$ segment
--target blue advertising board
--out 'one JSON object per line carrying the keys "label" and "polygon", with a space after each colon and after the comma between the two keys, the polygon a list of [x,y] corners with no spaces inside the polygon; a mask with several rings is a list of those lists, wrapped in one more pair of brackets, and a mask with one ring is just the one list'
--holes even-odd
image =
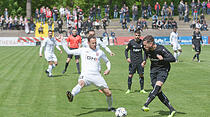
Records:
{"label": "blue advertising board", "polygon": [[[165,45],[169,45],[170,43],[170,37],[153,37],[155,38],[155,42],[158,44]],[[181,36],[183,37],[179,37],[180,42],[181,40],[180,44],[183,45],[191,45],[192,43],[192,36]],[[208,44],[208,36],[202,36],[202,39],[204,44]]]}

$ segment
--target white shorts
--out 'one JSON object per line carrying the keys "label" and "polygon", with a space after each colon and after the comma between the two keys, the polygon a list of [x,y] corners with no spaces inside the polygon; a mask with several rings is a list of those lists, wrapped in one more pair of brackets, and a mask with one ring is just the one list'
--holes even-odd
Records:
{"label": "white shorts", "polygon": [[45,54],[45,59],[48,61],[57,61],[57,56],[56,58],[55,54]]}
{"label": "white shorts", "polygon": [[173,50],[181,50],[181,48],[180,44],[174,44],[173,46]]}
{"label": "white shorts", "polygon": [[86,76],[80,75],[78,81],[78,83],[81,79],[82,80],[85,82],[85,86],[90,86],[88,85],[92,84],[101,89],[103,89],[108,88],[107,84],[103,77],[100,75],[94,75]]}

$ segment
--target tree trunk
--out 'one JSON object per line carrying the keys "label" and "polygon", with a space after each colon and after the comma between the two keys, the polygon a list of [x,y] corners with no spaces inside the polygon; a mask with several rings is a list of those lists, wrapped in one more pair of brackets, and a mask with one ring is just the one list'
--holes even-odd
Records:
{"label": "tree trunk", "polygon": [[26,7],[26,17],[29,18],[31,17],[31,1],[33,0],[27,0]]}

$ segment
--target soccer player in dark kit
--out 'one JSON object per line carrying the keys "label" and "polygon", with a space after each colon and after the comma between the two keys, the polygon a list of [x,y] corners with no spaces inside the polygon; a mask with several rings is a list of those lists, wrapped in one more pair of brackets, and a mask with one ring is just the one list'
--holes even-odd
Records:
{"label": "soccer player in dark kit", "polygon": [[[136,30],[134,34],[135,34],[135,39],[130,40],[127,46],[126,47],[125,52],[125,56],[128,63],[129,61],[129,68],[128,85],[128,89],[126,93],[127,94],[131,92],[132,78],[134,73],[136,73],[136,70],[139,75],[140,91],[140,93],[147,93],[144,89],[144,69],[141,65],[141,64],[143,61],[142,53],[143,49],[142,39],[141,41],[140,36],[141,36],[140,34],[140,30]],[[128,56],[128,52],[130,49],[130,59]]]}
{"label": "soccer player in dark kit", "polygon": [[200,62],[199,56],[201,51],[201,42],[203,46],[204,46],[201,33],[200,32],[198,28],[197,27],[193,33],[192,38],[192,46],[196,53],[195,54],[193,58],[193,62],[196,57],[197,57],[197,62]]}
{"label": "soccer player in dark kit", "polygon": [[[162,103],[168,107],[170,111],[170,113],[168,117],[172,117],[174,116],[176,112],[175,110],[170,103],[168,99],[165,95],[161,89],[161,88],[166,80],[170,70],[170,62],[175,62],[176,60],[174,57],[164,46],[155,44],[154,38],[150,35],[147,35],[143,40],[143,45],[145,50],[146,58],[148,58],[149,57],[151,62],[150,71],[151,82],[153,89],[150,93],[146,102],[142,108],[143,111],[147,112],[149,111],[149,107],[148,106],[153,100],[157,95],[158,97]],[[146,64],[146,59],[142,64],[142,66],[145,66]]]}

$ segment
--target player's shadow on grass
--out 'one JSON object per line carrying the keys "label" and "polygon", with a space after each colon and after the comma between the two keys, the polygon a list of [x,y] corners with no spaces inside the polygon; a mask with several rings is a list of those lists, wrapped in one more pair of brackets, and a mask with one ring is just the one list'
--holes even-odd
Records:
{"label": "player's shadow on grass", "polygon": [[[108,112],[107,108],[92,108],[80,107],[83,109],[87,109],[91,111],[86,112],[75,115],[76,116],[84,116],[82,115],[86,116],[85,115],[97,112]],[[90,109],[91,109],[92,110],[90,110]]]}
{"label": "player's shadow on grass", "polygon": [[[98,92],[100,90],[98,89],[94,89],[90,90],[81,92],[80,93],[93,92]],[[109,89],[112,90],[116,90],[124,92],[123,91],[125,90],[121,89]]]}
{"label": "player's shadow on grass", "polygon": [[[159,111],[155,111],[154,113],[158,113],[160,115],[147,116],[145,117],[160,117],[169,115],[170,111],[166,111],[160,110]],[[176,116],[178,114],[186,114],[188,113],[180,112],[176,112]]]}

